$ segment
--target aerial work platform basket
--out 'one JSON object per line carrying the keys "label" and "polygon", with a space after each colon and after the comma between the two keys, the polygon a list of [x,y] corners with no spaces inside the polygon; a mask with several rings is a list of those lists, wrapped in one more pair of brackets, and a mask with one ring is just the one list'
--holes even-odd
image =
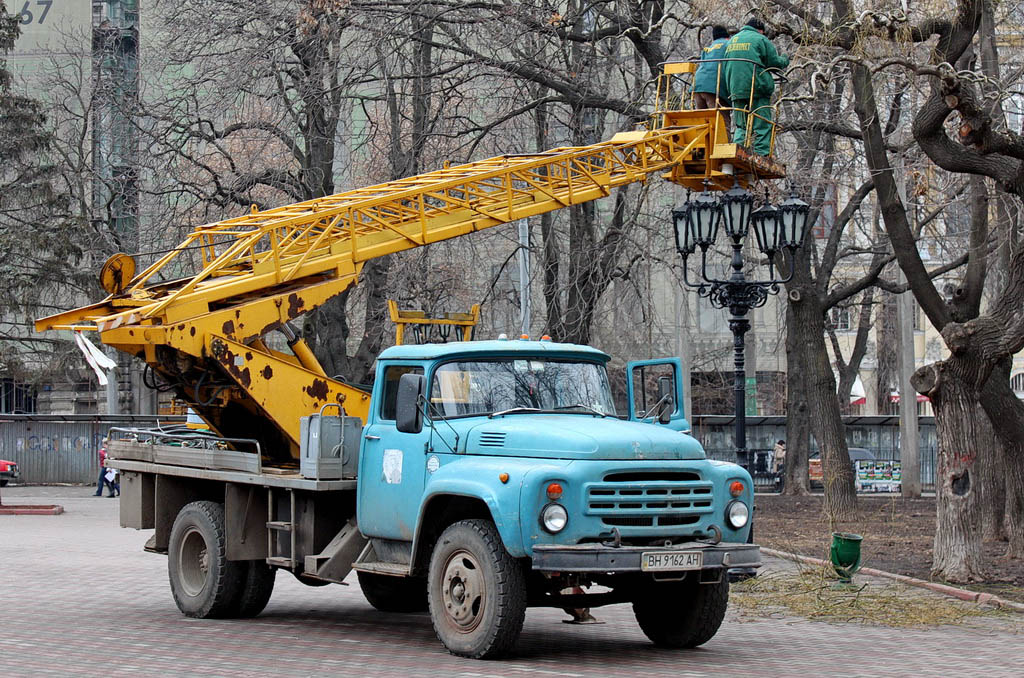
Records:
{"label": "aerial work platform basket", "polygon": [[[662,75],[658,79],[654,110],[651,117],[651,129],[690,127],[696,129],[709,123],[709,112],[713,112],[710,122],[711,128],[703,153],[694,153],[664,175],[666,179],[694,190],[703,190],[706,180],[712,189],[727,190],[737,181],[745,187],[757,180],[784,178],[786,172],[785,167],[773,159],[776,131],[777,103],[752,111],[752,96],[742,102],[733,101],[730,106],[717,105],[711,109],[695,108],[693,77],[701,61],[666,62]],[[755,119],[765,120],[770,124],[772,153],[766,156],[758,155],[748,144],[753,138],[751,129]],[[734,142],[724,114],[733,112],[746,113],[746,143],[742,145]],[[719,63],[716,86],[724,76],[724,60],[707,60]],[[776,75],[773,69],[764,69]]]}

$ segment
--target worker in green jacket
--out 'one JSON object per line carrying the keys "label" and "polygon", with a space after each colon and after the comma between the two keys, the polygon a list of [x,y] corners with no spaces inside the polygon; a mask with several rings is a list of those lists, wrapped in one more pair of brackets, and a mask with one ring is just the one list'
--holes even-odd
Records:
{"label": "worker in green jacket", "polygon": [[712,42],[703,49],[701,59],[694,76],[693,93],[694,109],[703,109],[720,108],[727,127],[731,123],[730,99],[726,81],[725,62],[725,48],[729,40],[727,28],[716,24],[712,29]]}
{"label": "worker in green jacket", "polygon": [[[733,139],[734,143],[751,147],[754,152],[767,157],[771,151],[772,119],[771,96],[774,89],[774,80],[766,68],[783,68],[789,65],[789,58],[779,54],[770,40],[764,36],[764,24],[758,18],[752,18],[729,41],[725,49],[727,58],[725,72],[729,93],[736,110],[736,126]],[[752,118],[750,123],[753,139],[747,139],[748,118]]]}

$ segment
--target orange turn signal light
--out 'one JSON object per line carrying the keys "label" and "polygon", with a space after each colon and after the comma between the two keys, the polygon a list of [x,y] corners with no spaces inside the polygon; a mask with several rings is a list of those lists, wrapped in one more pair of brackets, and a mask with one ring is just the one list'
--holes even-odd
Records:
{"label": "orange turn signal light", "polygon": [[551,500],[556,500],[560,498],[563,494],[563,490],[562,486],[558,483],[553,482],[549,484],[546,490],[547,497]]}
{"label": "orange turn signal light", "polygon": [[509,474],[505,472],[503,472],[499,474],[499,480],[504,484],[508,482],[509,478]]}
{"label": "orange turn signal light", "polygon": [[743,483],[739,481],[733,481],[730,485],[730,494],[735,497],[737,497],[742,494],[745,488]]}
{"label": "orange turn signal light", "polygon": [[520,335],[520,339],[524,340],[528,340],[529,339],[529,335],[524,333]]}

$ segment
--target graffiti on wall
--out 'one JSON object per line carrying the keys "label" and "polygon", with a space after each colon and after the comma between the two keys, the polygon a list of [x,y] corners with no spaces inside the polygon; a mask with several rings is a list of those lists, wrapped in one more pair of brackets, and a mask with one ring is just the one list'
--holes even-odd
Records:
{"label": "graffiti on wall", "polygon": [[[102,434],[97,433],[89,436],[57,436],[33,435],[25,437],[15,437],[14,442],[14,451],[21,452],[47,453],[51,452],[73,454],[85,452],[97,452],[102,440]],[[5,440],[0,439],[0,453],[4,452]]]}

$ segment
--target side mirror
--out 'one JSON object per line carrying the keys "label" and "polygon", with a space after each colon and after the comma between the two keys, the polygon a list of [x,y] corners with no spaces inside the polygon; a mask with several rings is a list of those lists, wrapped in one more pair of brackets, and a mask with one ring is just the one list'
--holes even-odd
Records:
{"label": "side mirror", "polygon": [[671,422],[671,417],[675,410],[674,393],[674,381],[672,377],[666,375],[658,378],[658,392],[660,405],[658,409],[657,415],[659,423],[663,424],[667,424]]}
{"label": "side mirror", "polygon": [[423,426],[423,414],[420,404],[421,398],[425,395],[426,387],[426,377],[421,374],[406,373],[401,375],[398,388],[396,407],[396,426],[398,431],[405,433],[419,433]]}
{"label": "side mirror", "polygon": [[672,415],[675,410],[675,406],[674,401],[671,395],[667,395],[661,402],[657,412],[658,422],[661,424],[669,424],[672,420]]}

